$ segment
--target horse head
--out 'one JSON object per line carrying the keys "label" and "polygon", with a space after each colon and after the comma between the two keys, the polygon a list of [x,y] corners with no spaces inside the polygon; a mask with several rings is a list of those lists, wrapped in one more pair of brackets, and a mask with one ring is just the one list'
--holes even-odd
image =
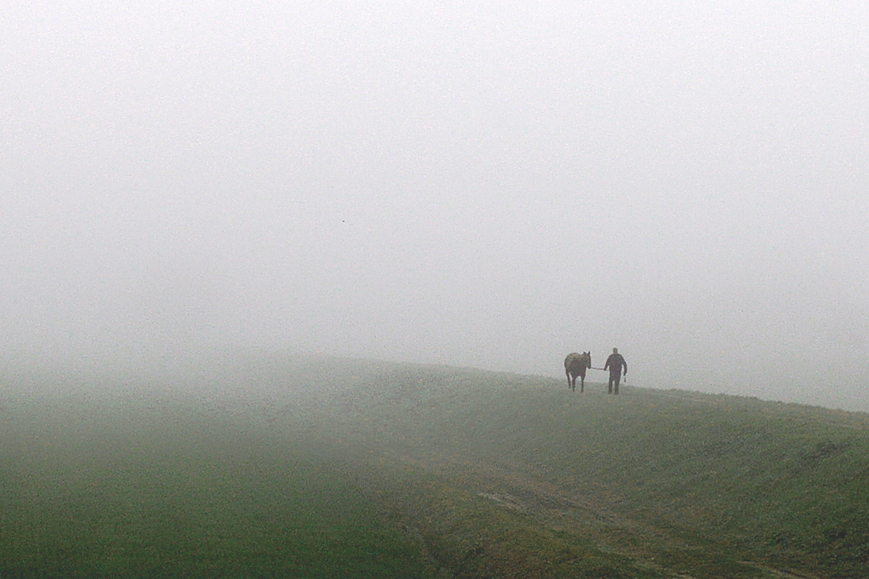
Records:
{"label": "horse head", "polygon": [[588,352],[584,352],[584,356],[586,357],[587,364],[587,368],[592,368],[591,355],[590,351]]}

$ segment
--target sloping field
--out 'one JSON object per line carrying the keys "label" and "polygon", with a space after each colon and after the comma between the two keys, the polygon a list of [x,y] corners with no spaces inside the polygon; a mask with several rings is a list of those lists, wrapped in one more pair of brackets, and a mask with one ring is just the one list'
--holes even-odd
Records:
{"label": "sloping field", "polygon": [[81,384],[7,381],[0,392],[0,577],[278,576],[283,577],[541,577],[681,578],[868,577],[869,570],[869,415],[741,398],[625,387],[618,397],[605,395],[605,386],[591,383],[583,394],[569,392],[562,380],[462,369],[353,360],[275,359],[247,360],[174,379],[174,387],[115,380]]}
{"label": "sloping field", "polygon": [[561,380],[446,368],[360,363],[321,385],[331,428],[349,445],[383,455],[441,477],[457,488],[466,488],[507,510],[531,516],[545,529],[576,535],[611,553],[627,556],[635,562],[698,577],[777,576],[769,569],[798,576],[869,577],[869,415],[736,397],[626,387],[620,396],[606,396],[604,385],[593,385],[582,395],[568,392]]}

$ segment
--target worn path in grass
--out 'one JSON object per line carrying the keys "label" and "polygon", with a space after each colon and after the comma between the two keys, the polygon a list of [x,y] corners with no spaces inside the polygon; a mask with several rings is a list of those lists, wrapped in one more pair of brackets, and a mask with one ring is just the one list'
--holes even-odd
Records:
{"label": "worn path in grass", "polygon": [[[486,461],[470,461],[442,455],[426,456],[390,453],[389,460],[406,468],[430,473],[444,483],[469,492],[496,507],[530,520],[552,531],[560,541],[591,541],[596,549],[630,560],[634,569],[645,569],[665,577],[688,579],[710,579],[718,577],[747,578],[823,579],[816,575],[776,568],[763,562],[740,560],[727,552],[726,543],[689,542],[667,529],[626,515],[613,508],[606,500],[592,494],[578,494],[566,488],[535,477],[527,472],[527,465],[511,465]],[[530,569],[526,566],[522,571],[550,576],[545,568]],[[413,522],[404,521],[401,525],[418,536],[418,529],[413,529]]]}

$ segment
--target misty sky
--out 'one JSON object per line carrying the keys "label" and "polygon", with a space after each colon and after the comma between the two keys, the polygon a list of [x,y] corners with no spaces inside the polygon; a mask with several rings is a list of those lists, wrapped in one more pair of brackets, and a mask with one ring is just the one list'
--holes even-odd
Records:
{"label": "misty sky", "polygon": [[0,343],[3,363],[138,364],[241,348],[378,357],[560,376],[565,353],[591,349],[596,367],[616,345],[630,364],[628,384],[733,393],[869,411],[869,5],[862,2],[537,2],[135,2],[12,1],[0,5]]}

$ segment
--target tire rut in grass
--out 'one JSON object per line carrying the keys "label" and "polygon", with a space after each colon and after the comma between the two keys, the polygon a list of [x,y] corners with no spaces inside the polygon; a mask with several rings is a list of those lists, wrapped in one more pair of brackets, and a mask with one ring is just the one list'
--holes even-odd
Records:
{"label": "tire rut in grass", "polygon": [[[630,561],[633,568],[647,570],[660,576],[684,579],[703,579],[717,576],[709,563],[731,569],[734,576],[764,578],[811,579],[815,577],[729,557],[724,546],[703,545],[676,536],[670,531],[617,512],[602,499],[591,494],[580,496],[565,485],[560,485],[535,477],[520,466],[500,464],[494,461],[472,461],[453,456],[431,454],[426,456],[394,453],[389,457],[394,463],[425,472],[454,487],[462,489],[496,508],[527,518],[566,541],[588,542],[597,551]],[[464,557],[469,560],[492,559],[486,564],[498,566],[497,560],[507,566],[500,569],[505,577],[517,572],[530,576],[534,569],[527,561],[511,560],[504,552],[470,545]],[[682,564],[667,564],[675,552]],[[695,576],[689,569],[694,567],[707,569]],[[455,576],[474,576],[463,572]],[[463,564],[467,569],[468,561],[463,560]]]}

